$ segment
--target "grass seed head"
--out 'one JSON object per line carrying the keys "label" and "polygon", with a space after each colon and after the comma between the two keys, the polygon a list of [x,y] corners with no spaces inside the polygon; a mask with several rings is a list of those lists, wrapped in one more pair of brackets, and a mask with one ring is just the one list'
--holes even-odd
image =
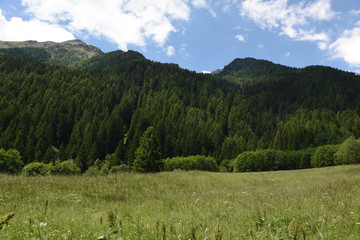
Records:
{"label": "grass seed head", "polygon": [[115,226],[116,224],[117,216],[115,210],[109,210],[108,213],[108,217],[109,227]]}
{"label": "grass seed head", "polygon": [[221,225],[217,224],[214,228],[213,230],[214,236],[216,240],[221,240],[222,238],[223,233],[223,229],[222,229]]}
{"label": "grass seed head", "polygon": [[196,230],[192,224],[191,229],[190,238],[191,240],[195,240],[196,238],[195,234]]}

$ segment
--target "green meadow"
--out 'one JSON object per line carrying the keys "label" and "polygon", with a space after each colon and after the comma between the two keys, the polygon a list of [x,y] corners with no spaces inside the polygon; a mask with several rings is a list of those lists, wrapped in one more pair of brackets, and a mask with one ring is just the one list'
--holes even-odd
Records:
{"label": "green meadow", "polygon": [[175,171],[152,174],[127,173],[107,176],[46,176],[30,177],[10,175],[0,175],[0,239],[186,239],[360,239],[360,165],[352,165],[302,170],[252,173],[220,173]]}

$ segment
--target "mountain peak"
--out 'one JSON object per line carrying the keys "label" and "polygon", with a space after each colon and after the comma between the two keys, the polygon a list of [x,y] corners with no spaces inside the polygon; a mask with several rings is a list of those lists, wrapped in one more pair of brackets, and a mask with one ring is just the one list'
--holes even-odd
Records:
{"label": "mountain peak", "polygon": [[270,61],[257,59],[249,57],[245,58],[236,58],[230,63],[226,66],[224,68],[218,75],[228,78],[232,81],[239,82],[237,81],[245,82],[251,79],[255,79],[265,75],[267,76],[271,75],[278,74],[288,73],[296,71],[297,69],[286,66],[280,64],[276,64]]}
{"label": "mountain peak", "polygon": [[33,40],[20,42],[12,41],[0,41],[0,52],[9,53],[21,58],[33,58],[38,60],[42,62],[48,63],[53,65],[68,66],[77,66],[83,61],[90,58],[103,54],[101,50],[95,46],[89,45],[78,39],[66,41],[65,42],[57,43],[49,41],[45,42],[38,42]]}

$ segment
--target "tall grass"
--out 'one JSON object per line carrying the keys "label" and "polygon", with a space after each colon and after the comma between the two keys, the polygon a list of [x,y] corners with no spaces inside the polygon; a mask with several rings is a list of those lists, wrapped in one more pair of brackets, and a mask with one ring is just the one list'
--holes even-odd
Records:
{"label": "tall grass", "polygon": [[0,231],[0,239],[360,239],[360,166],[341,166],[328,168],[291,171],[234,174],[199,172],[165,172],[154,174],[138,174],[128,173],[112,176],[56,176],[34,177],[0,175],[0,217],[15,211],[15,216],[6,223]]}

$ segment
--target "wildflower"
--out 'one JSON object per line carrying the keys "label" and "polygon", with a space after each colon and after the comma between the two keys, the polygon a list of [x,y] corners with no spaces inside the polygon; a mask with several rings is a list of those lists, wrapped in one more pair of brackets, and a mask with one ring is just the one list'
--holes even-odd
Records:
{"label": "wildflower", "polygon": [[47,224],[48,223],[42,222],[38,225],[41,227],[45,227]]}

